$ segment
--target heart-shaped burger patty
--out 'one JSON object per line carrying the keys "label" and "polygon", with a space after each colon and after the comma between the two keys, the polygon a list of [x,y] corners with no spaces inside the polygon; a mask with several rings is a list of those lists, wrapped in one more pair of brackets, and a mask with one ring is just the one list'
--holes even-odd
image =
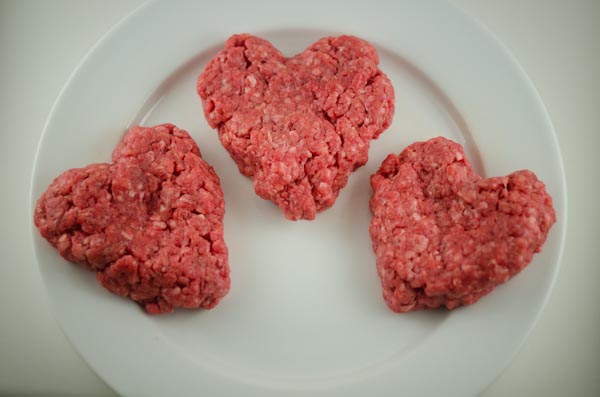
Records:
{"label": "heart-shaped burger patty", "polygon": [[316,213],[333,205],[340,189],[346,185],[349,174],[367,162],[370,140],[376,138],[390,125],[394,110],[394,93],[390,80],[378,68],[378,56],[374,48],[363,40],[349,36],[322,38],[296,57],[286,58],[266,40],[245,34],[232,36],[225,44],[225,48],[212,59],[198,79],[197,90],[202,100],[206,119],[213,128],[217,128],[221,142],[236,162],[241,173],[253,179],[256,194],[279,205],[288,219],[313,219]]}
{"label": "heart-shaped burger patty", "polygon": [[176,307],[210,309],[228,292],[230,285],[227,248],[223,239],[224,200],[218,177],[210,165],[203,160],[197,146],[187,132],[167,123],[150,128],[132,127],[114,151],[111,164],[95,164],[67,171],[55,179],[38,201],[34,216],[35,224],[44,238],[57,248],[63,257],[96,272],[97,278],[104,287],[117,294],[127,296],[140,304],[151,314],[170,312]]}
{"label": "heart-shaped burger patty", "polygon": [[374,191],[370,204],[373,215],[370,232],[377,259],[377,268],[383,289],[383,296],[389,307],[396,312],[435,308],[445,306],[449,309],[473,303],[521,271],[532,259],[534,253],[539,252],[555,219],[551,198],[545,190],[545,185],[530,171],[517,171],[507,176],[484,179],[474,172],[459,144],[441,137],[410,145],[399,155],[390,154],[371,178],[371,184]]}

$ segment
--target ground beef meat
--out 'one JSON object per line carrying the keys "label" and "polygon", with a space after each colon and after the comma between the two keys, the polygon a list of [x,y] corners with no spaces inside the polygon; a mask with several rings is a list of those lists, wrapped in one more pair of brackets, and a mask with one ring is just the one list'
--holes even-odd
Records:
{"label": "ground beef meat", "polygon": [[197,91],[202,100],[206,119],[213,128],[217,128],[221,142],[236,162],[241,173],[253,179],[256,194],[279,205],[288,219],[314,219],[316,213],[333,205],[340,189],[346,185],[349,174],[367,162],[370,140],[376,138],[390,125],[394,110],[394,92],[390,81],[378,68],[378,56],[374,48],[363,40],[349,36],[322,38],[296,57],[286,58],[267,41],[247,34],[233,36],[225,43],[225,48],[212,59],[198,79]]}
{"label": "ground beef meat", "polygon": [[55,179],[38,201],[33,219],[40,232],[67,260],[78,263],[95,272],[100,283],[109,290],[138,302],[151,314],[170,312],[176,307],[210,309],[228,292],[230,285],[227,248],[223,239],[224,200],[218,177],[210,165],[203,160],[197,146],[187,132],[168,123],[151,128],[133,127],[113,152],[113,162],[109,164],[95,164],[67,171]]}
{"label": "ground beef meat", "polygon": [[532,259],[534,253],[539,252],[555,219],[551,196],[547,194],[544,184],[530,171],[517,171],[507,176],[484,179],[476,174],[467,160],[461,145],[441,137],[411,145],[399,155],[390,154],[371,178],[371,184],[374,191],[370,204],[373,218],[369,229],[377,259],[377,268],[383,289],[383,297],[393,311],[400,312],[444,306],[450,309],[473,303],[521,271]]}

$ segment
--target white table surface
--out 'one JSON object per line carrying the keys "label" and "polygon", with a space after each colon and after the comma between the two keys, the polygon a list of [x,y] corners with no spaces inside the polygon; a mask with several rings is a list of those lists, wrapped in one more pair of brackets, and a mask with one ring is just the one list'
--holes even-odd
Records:
{"label": "white table surface", "polygon": [[[600,165],[600,0],[561,1],[557,0],[454,0],[455,4],[480,20],[507,46],[524,68],[540,93],[556,128],[566,168],[568,191],[568,233],[563,260],[555,287],[538,323],[509,367],[483,392],[482,396],[600,396],[600,289],[596,285],[600,280],[600,212],[598,206]],[[49,310],[39,273],[30,248],[28,196],[33,157],[41,131],[54,101],[69,75],[92,45],[114,24],[138,5],[142,0],[32,1],[0,1],[0,147],[2,151],[0,172],[3,189],[1,197],[0,261],[0,394],[12,395],[111,396],[115,395],[84,363],[62,333]]]}

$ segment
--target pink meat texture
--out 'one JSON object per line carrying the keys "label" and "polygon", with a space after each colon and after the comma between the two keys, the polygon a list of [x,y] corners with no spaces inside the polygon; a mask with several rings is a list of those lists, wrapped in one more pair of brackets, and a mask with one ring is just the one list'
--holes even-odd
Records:
{"label": "pink meat texture", "polygon": [[531,262],[534,253],[539,252],[555,219],[551,198],[545,190],[545,185],[529,170],[518,171],[506,176],[485,179],[476,174],[467,160],[462,147],[454,142],[441,137],[410,145],[399,155],[390,154],[371,178],[373,193],[370,204],[373,215],[370,232],[377,259],[377,268],[383,290],[383,296],[390,309],[398,313],[443,306],[450,309],[473,303],[518,273]]}
{"label": "pink meat texture", "polygon": [[150,128],[132,127],[114,151],[111,163],[94,164],[81,168],[68,170],[55,179],[38,201],[35,210],[34,221],[41,234],[67,260],[75,262],[96,273],[98,281],[111,292],[128,297],[142,305],[149,314],[170,313],[175,307],[211,309],[228,293],[230,285],[227,248],[223,239],[224,201],[219,179],[210,165],[203,160],[197,146],[187,132],[167,123]]}
{"label": "pink meat texture", "polygon": [[365,41],[351,36],[329,37],[317,41],[302,53],[291,58],[286,58],[266,40],[246,34],[232,36],[199,76],[197,83],[197,91],[202,100],[205,115],[210,126],[217,129],[221,142],[237,164],[241,173],[253,179],[256,193],[262,198],[271,200],[281,208],[288,220],[314,219],[316,213],[332,206],[337,198],[340,189],[346,185],[349,174],[367,162],[370,140],[376,138],[390,125],[394,110],[394,93],[390,80],[378,68],[379,59],[375,49]]}

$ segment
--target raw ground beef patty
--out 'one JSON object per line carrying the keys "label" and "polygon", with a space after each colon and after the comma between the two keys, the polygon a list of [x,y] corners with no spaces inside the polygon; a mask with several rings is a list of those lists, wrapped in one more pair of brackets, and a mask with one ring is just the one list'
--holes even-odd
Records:
{"label": "raw ground beef patty", "polygon": [[236,162],[241,173],[253,179],[255,191],[260,197],[273,201],[281,208],[288,219],[313,219],[316,213],[333,205],[341,188],[345,186],[350,173],[367,162],[370,140],[376,138],[390,125],[394,110],[394,92],[390,81],[378,68],[378,56],[374,48],[363,40],[349,36],[322,38],[296,57],[286,58],[266,40],[245,34],[232,36],[221,51],[212,59],[198,78],[197,91],[202,100],[205,116],[211,127],[217,128],[221,142]]}
{"label": "raw ground beef patty", "polygon": [[100,283],[111,292],[128,297],[139,303],[151,314],[170,312],[176,307],[210,309],[228,292],[230,284],[227,249],[223,237],[224,200],[218,177],[213,170],[201,157],[199,149],[187,132],[168,123],[150,128],[133,127],[114,150],[111,164],[95,164],[67,171],[56,178],[40,198],[35,209],[34,221],[41,234],[68,260],[78,263],[95,272]]}
{"label": "raw ground beef patty", "polygon": [[462,147],[458,144],[441,137],[411,145],[399,155],[390,154],[371,178],[371,184],[374,191],[370,204],[373,215],[370,232],[377,259],[377,268],[383,289],[383,296],[389,307],[396,312],[436,308],[444,305],[449,309],[473,303],[521,271],[532,259],[534,253],[539,252],[555,219],[551,196],[547,194],[544,184],[530,171],[517,171],[507,176],[484,179],[476,174],[467,160]]}

